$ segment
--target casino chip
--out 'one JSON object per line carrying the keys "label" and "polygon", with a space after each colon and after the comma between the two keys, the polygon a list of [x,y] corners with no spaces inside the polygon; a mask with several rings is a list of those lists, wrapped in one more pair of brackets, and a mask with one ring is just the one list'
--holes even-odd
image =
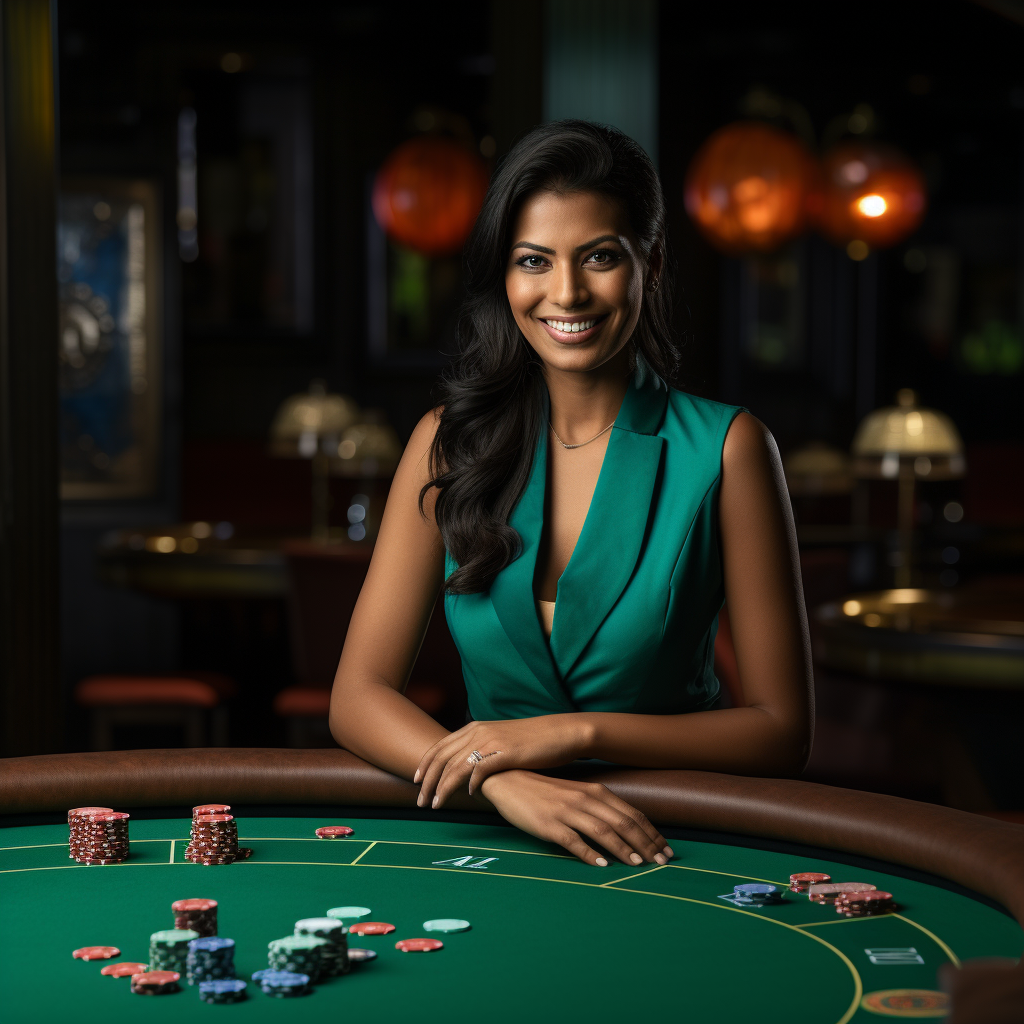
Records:
{"label": "casino chip", "polygon": [[870,883],[858,882],[833,883],[811,884],[808,889],[808,897],[810,901],[830,905],[834,904],[841,894],[853,892],[864,892],[876,890],[876,886]]}
{"label": "casino chip", "polygon": [[816,872],[798,872],[790,875],[790,890],[795,893],[805,892],[811,884],[821,884],[831,882],[831,876],[827,874]]}
{"label": "casino chip", "polygon": [[370,908],[358,906],[346,906],[329,909],[325,914],[329,917],[338,919],[343,922],[350,921],[357,921],[368,916],[372,911]]}
{"label": "casino chip", "polygon": [[315,833],[318,838],[330,840],[347,837],[355,833],[353,828],[346,826],[336,825],[316,828]]}
{"label": "casino chip", "polygon": [[470,922],[462,919],[434,919],[423,922],[423,928],[427,931],[431,932],[450,933],[460,933],[470,930],[471,926]]}
{"label": "casino chip", "polygon": [[437,951],[443,948],[444,944],[441,940],[430,938],[412,938],[398,941],[395,945],[395,948],[400,951],[409,953],[416,952],[428,952]]}
{"label": "casino chip", "polygon": [[226,1004],[240,1002],[245,998],[247,985],[245,981],[238,979],[205,980],[199,984],[199,996],[202,1001],[212,1004]]}
{"label": "casino chip", "polygon": [[179,991],[179,985],[180,973],[173,971],[153,971],[132,976],[131,990],[133,994],[146,995],[164,995]]}
{"label": "casino chip", "polygon": [[383,935],[392,933],[396,930],[393,924],[382,922],[370,922],[360,921],[349,926],[349,933],[357,935]]}
{"label": "casino chip", "polygon": [[90,946],[77,949],[73,951],[73,957],[88,961],[93,960],[102,960],[111,959],[120,955],[121,951],[117,947],[111,946]]}
{"label": "casino chip", "polygon": [[188,898],[174,901],[170,906],[174,916],[176,930],[192,930],[198,933],[200,937],[217,936],[217,910],[218,904],[216,900],[205,898]]}
{"label": "casino chip", "polygon": [[101,969],[101,975],[110,976],[117,978],[122,977],[129,977],[137,974],[149,972],[149,965],[143,963],[131,962],[119,962],[114,964],[108,964]]}
{"label": "casino chip", "polygon": [[283,998],[306,995],[311,992],[310,978],[307,974],[285,971],[269,970],[256,972],[253,976],[255,981],[259,975],[259,983],[264,994],[278,998]]}
{"label": "casino chip", "polygon": [[776,903],[782,900],[777,886],[767,883],[742,883],[734,886],[734,900],[757,906],[762,906],[769,903]]}
{"label": "casino chip", "polygon": [[378,954],[375,950],[360,948],[349,947],[348,952],[348,958],[350,963],[357,964],[368,962],[377,958]]}
{"label": "casino chip", "polygon": [[294,923],[294,936],[309,936],[327,941],[328,945],[319,948],[321,972],[328,977],[339,976],[348,972],[349,968],[347,945],[344,925],[339,919],[328,917],[300,919]]}

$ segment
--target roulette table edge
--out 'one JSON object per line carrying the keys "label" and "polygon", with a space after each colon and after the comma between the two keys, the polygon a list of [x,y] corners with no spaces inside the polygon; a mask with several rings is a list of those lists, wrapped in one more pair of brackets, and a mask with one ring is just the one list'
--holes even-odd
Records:
{"label": "roulette table edge", "polygon": [[[752,837],[825,849],[884,862],[932,875],[995,901],[1024,926],[1024,827],[957,810],[895,797],[836,788],[798,780],[750,778],[698,771],[634,769],[575,765],[556,773],[603,783],[660,826]],[[195,748],[42,755],[0,760],[0,823],[86,804],[150,808],[190,806],[211,798],[244,805],[289,806],[347,806],[389,809],[426,818],[432,813],[414,808],[418,787],[372,766],[342,749]],[[1024,997],[1024,966],[992,976],[995,968],[978,966],[955,982],[952,1024],[969,1021],[984,1024],[1013,1019]],[[480,815],[491,810],[487,802],[463,795],[450,802],[449,812]]]}

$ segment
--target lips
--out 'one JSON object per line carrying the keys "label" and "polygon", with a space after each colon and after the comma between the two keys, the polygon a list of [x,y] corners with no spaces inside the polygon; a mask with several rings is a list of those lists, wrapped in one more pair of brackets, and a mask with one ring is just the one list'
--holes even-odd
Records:
{"label": "lips", "polygon": [[608,314],[597,315],[597,316],[565,318],[543,318],[539,321],[554,340],[564,344],[580,343],[594,336],[600,329],[607,318]]}

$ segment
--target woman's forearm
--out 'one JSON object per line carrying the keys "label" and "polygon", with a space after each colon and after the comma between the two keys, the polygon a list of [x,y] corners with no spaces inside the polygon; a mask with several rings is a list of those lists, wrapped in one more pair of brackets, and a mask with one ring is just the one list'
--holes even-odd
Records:
{"label": "woman's forearm", "polygon": [[403,695],[385,682],[348,680],[343,683],[336,682],[331,701],[330,726],[334,739],[349,751],[392,773],[410,780],[423,753],[439,740],[449,734],[447,730]]}
{"label": "woman's forearm", "polygon": [[766,775],[791,775],[799,773],[806,761],[810,747],[810,725],[757,707],[744,707],[666,716],[622,713],[580,713],[587,739],[583,756],[640,767],[716,771],[737,774]]}

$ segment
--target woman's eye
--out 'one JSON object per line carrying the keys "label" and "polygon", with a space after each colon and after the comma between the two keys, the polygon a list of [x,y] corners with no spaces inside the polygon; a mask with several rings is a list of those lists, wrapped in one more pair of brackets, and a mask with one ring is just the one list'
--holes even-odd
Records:
{"label": "woman's eye", "polygon": [[607,250],[600,250],[591,254],[588,258],[587,262],[598,265],[608,265],[618,260],[618,254]]}
{"label": "woman's eye", "polygon": [[535,255],[529,255],[521,258],[517,261],[518,265],[526,267],[530,269],[538,269],[543,266],[544,262],[543,257]]}

